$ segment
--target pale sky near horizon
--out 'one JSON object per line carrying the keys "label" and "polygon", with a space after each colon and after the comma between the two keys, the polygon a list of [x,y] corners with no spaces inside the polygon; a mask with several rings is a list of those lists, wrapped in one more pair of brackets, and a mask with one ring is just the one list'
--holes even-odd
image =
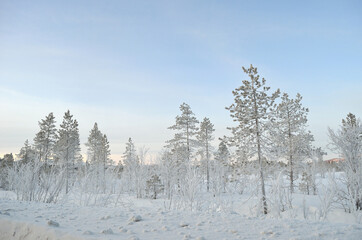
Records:
{"label": "pale sky near horizon", "polygon": [[337,128],[343,118],[350,112],[362,119],[362,1],[356,1],[37,1],[13,1],[1,0],[0,6],[0,156],[10,152],[17,153],[26,139],[32,141],[38,129],[37,122],[53,111],[59,126],[64,113],[68,108],[79,122],[82,145],[86,142],[90,128],[97,122],[101,131],[107,135],[111,144],[112,159],[118,161],[125,148],[125,142],[131,136],[138,147],[147,146],[152,154],[159,152],[164,144],[174,133],[166,128],[173,125],[181,103],[188,102],[199,121],[208,116],[214,124],[216,139],[228,133],[225,127],[234,125],[225,107],[233,103],[232,90],[240,86],[242,80],[247,78],[240,67],[252,65],[257,66],[261,76],[265,77],[272,90],[279,88],[293,96],[299,92],[303,97],[303,105],[309,108],[309,128],[316,139],[313,145],[324,148],[332,157],[333,153],[326,146],[328,142],[327,127]]}

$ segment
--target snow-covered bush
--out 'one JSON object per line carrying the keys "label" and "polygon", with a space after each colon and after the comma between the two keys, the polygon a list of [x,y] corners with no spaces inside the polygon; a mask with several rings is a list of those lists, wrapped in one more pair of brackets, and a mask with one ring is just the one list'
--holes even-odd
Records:
{"label": "snow-covered bush", "polygon": [[284,170],[274,177],[272,181],[271,180],[272,184],[270,191],[270,207],[271,211],[270,211],[275,217],[280,218],[281,216],[281,212],[283,212],[287,210],[288,209],[292,209],[292,203],[290,200],[291,198],[290,193],[290,189],[288,189],[288,185],[285,183],[283,175],[286,171]]}
{"label": "snow-covered bush", "polygon": [[186,174],[183,179],[180,183],[180,191],[179,193],[184,204],[184,207],[189,208],[190,211],[195,210],[195,207],[197,199],[197,195],[199,191],[199,186],[201,177],[200,176],[197,169],[189,163],[187,167],[186,165]]}
{"label": "snow-covered bush", "polygon": [[101,185],[97,177],[98,175],[96,169],[89,169],[84,172],[79,174],[74,186],[71,191],[71,195],[76,203],[82,206],[94,206],[92,205],[104,206],[117,201],[116,194],[121,192],[120,181],[118,177],[118,173],[116,168],[109,167],[105,172],[104,183],[102,180]]}
{"label": "snow-covered bush", "polygon": [[172,153],[168,151],[166,151],[161,154],[161,156],[159,164],[160,177],[164,186],[164,190],[165,194],[166,195],[168,200],[171,200],[176,188],[178,180],[179,165],[177,159],[177,155]]}
{"label": "snow-covered bush", "polygon": [[362,210],[362,125],[360,120],[356,118],[356,116],[350,113],[347,116],[347,118],[342,120],[342,125],[339,130],[335,131],[329,128],[329,135],[331,142],[331,148],[340,154],[343,158],[341,165],[344,172],[343,177],[343,183],[345,184],[345,188],[344,197],[346,198],[350,212],[353,212]]}
{"label": "snow-covered bush", "polygon": [[8,180],[10,189],[15,192],[19,200],[48,202],[46,203],[56,202],[63,187],[65,174],[63,170],[54,166],[48,165],[44,163],[40,162],[31,162],[27,163],[17,162],[13,167],[8,169]]}
{"label": "snow-covered bush", "polygon": [[6,189],[10,188],[9,187],[8,176],[8,172],[9,168],[12,168],[14,164],[14,159],[13,154],[5,154],[3,158],[0,158],[0,187]]}
{"label": "snow-covered bush", "polygon": [[328,175],[328,182],[326,185],[322,185],[320,189],[320,195],[319,193],[318,197],[320,200],[319,216],[321,220],[325,220],[326,219],[328,214],[334,207],[337,200],[337,194],[338,190],[336,181],[334,173],[329,172]]}

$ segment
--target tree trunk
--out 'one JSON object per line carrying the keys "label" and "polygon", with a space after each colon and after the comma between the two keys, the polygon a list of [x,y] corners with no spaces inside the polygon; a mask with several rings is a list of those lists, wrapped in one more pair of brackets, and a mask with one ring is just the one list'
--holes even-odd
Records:
{"label": "tree trunk", "polygon": [[187,159],[189,163],[190,157],[190,153],[189,138],[189,124],[187,121],[186,130],[186,134],[187,148]]}
{"label": "tree trunk", "polygon": [[258,158],[260,173],[261,185],[262,195],[263,209],[263,213],[266,214],[267,214],[267,206],[266,197],[264,180],[263,165],[261,153],[261,147],[260,136],[259,123],[257,115],[257,111],[256,100],[254,103],[255,116],[256,132],[257,142],[258,154]]}
{"label": "tree trunk", "polygon": [[[255,89],[253,91],[253,98],[254,108],[255,120],[256,136],[257,140],[258,158],[260,174],[261,186],[262,193],[263,211],[264,214],[267,214],[267,206],[265,189],[264,176],[263,169],[263,165],[261,153],[261,149],[260,132],[259,120],[257,103]],[[253,89],[254,87],[254,81],[253,84]]]}
{"label": "tree trunk", "polygon": [[69,164],[69,158],[68,149],[67,147],[66,160],[66,193],[67,195],[69,191],[68,187],[69,171],[69,166],[68,162]]}
{"label": "tree trunk", "polygon": [[287,109],[288,114],[288,129],[289,147],[289,155],[290,173],[290,192],[293,193],[294,191],[294,187],[293,164],[293,156],[292,139],[291,126],[290,122],[290,118],[289,109]]}
{"label": "tree trunk", "polygon": [[207,192],[209,192],[209,177],[210,179],[209,174],[209,154],[208,139],[208,134],[206,129],[206,166],[207,170],[206,168],[207,172]]}
{"label": "tree trunk", "polygon": [[[262,195],[263,209],[263,213],[266,214],[267,214],[267,206],[266,197],[265,188],[264,179],[263,166],[261,154],[260,137],[260,135],[259,130],[257,126],[257,140],[258,153],[258,157],[260,173],[261,183]],[[257,125],[258,126],[258,121],[256,118],[256,123]]]}

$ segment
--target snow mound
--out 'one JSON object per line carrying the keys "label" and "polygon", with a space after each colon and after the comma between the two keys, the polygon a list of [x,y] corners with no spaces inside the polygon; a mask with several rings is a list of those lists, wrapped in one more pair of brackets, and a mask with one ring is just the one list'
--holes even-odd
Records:
{"label": "snow mound", "polygon": [[84,235],[93,235],[95,234],[91,231],[87,230],[88,231],[84,231],[83,234]]}
{"label": "snow mound", "polygon": [[110,228],[107,229],[103,230],[100,232],[103,234],[113,234],[113,230]]}
{"label": "snow mound", "polygon": [[46,223],[50,226],[57,227],[59,227],[59,223],[55,221],[51,220],[50,220]]}
{"label": "snow mound", "polygon": [[63,232],[55,230],[54,228],[49,228],[32,224],[22,222],[18,222],[13,220],[0,219],[0,239],[13,240],[30,240],[37,239],[60,240],[79,240],[84,239],[77,236],[73,236]]}
{"label": "snow mound", "polygon": [[181,227],[188,227],[189,225],[189,223],[183,222],[182,222],[178,225]]}
{"label": "snow mound", "polygon": [[129,222],[138,222],[142,220],[142,217],[139,215],[136,215],[132,216],[129,220]]}

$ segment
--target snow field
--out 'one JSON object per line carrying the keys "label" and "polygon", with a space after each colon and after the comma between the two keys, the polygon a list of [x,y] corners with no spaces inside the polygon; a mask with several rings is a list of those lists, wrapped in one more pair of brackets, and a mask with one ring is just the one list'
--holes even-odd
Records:
{"label": "snow field", "polygon": [[[362,233],[362,224],[350,224],[326,221],[315,221],[286,218],[279,219],[262,217],[252,217],[236,211],[180,211],[176,210],[168,211],[162,208],[163,200],[151,200],[139,199],[128,197],[133,204],[123,207],[78,206],[73,204],[49,204],[37,202],[24,202],[4,198],[0,199],[0,239],[122,239],[246,239],[357,239],[361,239]],[[330,217],[332,221],[337,219]],[[339,216],[343,218],[344,214]],[[332,216],[337,213],[333,212]]]}

